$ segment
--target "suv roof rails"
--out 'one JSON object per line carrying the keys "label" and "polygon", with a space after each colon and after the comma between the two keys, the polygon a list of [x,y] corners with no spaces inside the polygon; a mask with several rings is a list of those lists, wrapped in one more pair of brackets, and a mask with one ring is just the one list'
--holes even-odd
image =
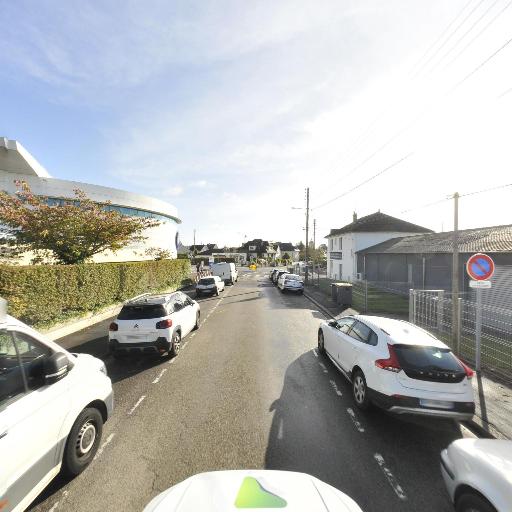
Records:
{"label": "suv roof rails", "polygon": [[149,297],[151,294],[148,292],[136,296],[129,299],[124,302],[126,304],[137,301],[145,297]]}

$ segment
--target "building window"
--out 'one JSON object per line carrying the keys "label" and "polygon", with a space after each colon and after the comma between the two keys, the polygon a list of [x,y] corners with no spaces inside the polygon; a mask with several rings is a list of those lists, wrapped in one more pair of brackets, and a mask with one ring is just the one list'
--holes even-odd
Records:
{"label": "building window", "polygon": [[333,238],[329,239],[329,251],[332,251],[333,249],[333,239],[331,239]]}
{"label": "building window", "polygon": [[339,240],[339,249],[341,252],[342,248],[342,237],[341,237],[337,240]]}

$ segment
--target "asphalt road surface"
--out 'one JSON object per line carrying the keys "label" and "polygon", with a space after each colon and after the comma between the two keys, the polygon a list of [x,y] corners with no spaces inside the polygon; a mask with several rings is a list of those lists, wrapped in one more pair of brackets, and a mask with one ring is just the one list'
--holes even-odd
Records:
{"label": "asphalt road surface", "polygon": [[324,316],[304,296],[284,295],[271,284],[263,270],[242,272],[240,280],[217,297],[201,299],[202,328],[183,340],[180,355],[174,359],[130,359],[115,361],[106,354],[108,320],[60,341],[74,352],[86,352],[104,358],[114,386],[115,412],[104,428],[102,444],[95,460],[83,474],[71,481],[58,477],[33,504],[33,511],[140,511],[158,493],[196,473],[224,469],[260,468],[298,471],[312,474],[351,496],[365,512],[400,511],[452,511],[439,470],[439,454],[451,441],[464,435],[457,423],[427,419],[403,420],[375,410],[364,413],[355,408],[347,381],[316,350],[317,328]]}

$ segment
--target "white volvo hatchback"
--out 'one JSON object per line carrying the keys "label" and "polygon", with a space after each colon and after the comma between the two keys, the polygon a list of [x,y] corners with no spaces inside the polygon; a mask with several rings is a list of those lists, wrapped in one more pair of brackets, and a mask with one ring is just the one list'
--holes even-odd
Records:
{"label": "white volvo hatchback", "polygon": [[355,315],[321,323],[318,333],[318,351],[327,356],[352,384],[353,398],[359,409],[366,409],[372,404],[394,413],[425,415],[467,420],[473,416],[475,409],[471,380],[474,372],[455,356],[449,347],[428,332],[405,321],[373,316]]}

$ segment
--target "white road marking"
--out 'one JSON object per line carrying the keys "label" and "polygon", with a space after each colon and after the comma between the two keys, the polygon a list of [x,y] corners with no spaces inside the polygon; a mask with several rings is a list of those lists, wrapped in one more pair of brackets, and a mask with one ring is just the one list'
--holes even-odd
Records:
{"label": "white road marking", "polygon": [[49,510],[49,512],[56,512],[54,511],[58,508],[59,502],[58,500]]}
{"label": "white road marking", "polygon": [[146,395],[142,395],[136,403],[128,413],[128,415],[131,415],[142,402],[146,397]]}
{"label": "white road marking", "polygon": [[319,363],[319,364],[322,368],[324,373],[328,373],[328,371],[324,363],[320,362]]}
{"label": "white road marking", "polygon": [[315,357],[318,357],[318,353],[317,353],[316,349],[313,349],[313,354],[314,352]]}
{"label": "white road marking", "polygon": [[354,412],[351,408],[347,408],[347,411],[350,416],[356,427],[359,432],[364,433],[365,431],[361,424],[357,418]]}
{"label": "white road marking", "polygon": [[283,439],[283,422],[282,417],[279,422],[279,425],[277,439],[279,439],[279,440]]}
{"label": "white road marking", "polygon": [[168,369],[163,369],[159,374],[152,382],[154,384],[158,383],[163,375],[167,370]]}
{"label": "white road marking", "polygon": [[110,444],[110,443],[115,436],[115,433],[111,433],[107,438],[105,441],[98,450],[93,460],[95,460],[100,457],[107,445]]}
{"label": "white road marking", "polygon": [[189,342],[185,342],[181,348],[181,350],[184,350],[186,347],[188,343]]}
{"label": "white road marking", "polygon": [[190,338],[193,338],[194,337],[196,333],[192,333],[191,335],[190,333]]}
{"label": "white road marking", "polygon": [[168,364],[173,364],[175,362],[175,358],[174,358],[170,360]]}
{"label": "white road marking", "polygon": [[330,380],[331,385],[338,396],[342,396],[342,394],[340,390],[339,390],[335,381],[334,380]]}
{"label": "white road marking", "polygon": [[392,473],[386,465],[383,456],[375,452],[374,457],[375,459],[384,473],[388,481],[400,500],[405,501],[407,500],[407,496],[402,488],[398,483],[396,479]]}

